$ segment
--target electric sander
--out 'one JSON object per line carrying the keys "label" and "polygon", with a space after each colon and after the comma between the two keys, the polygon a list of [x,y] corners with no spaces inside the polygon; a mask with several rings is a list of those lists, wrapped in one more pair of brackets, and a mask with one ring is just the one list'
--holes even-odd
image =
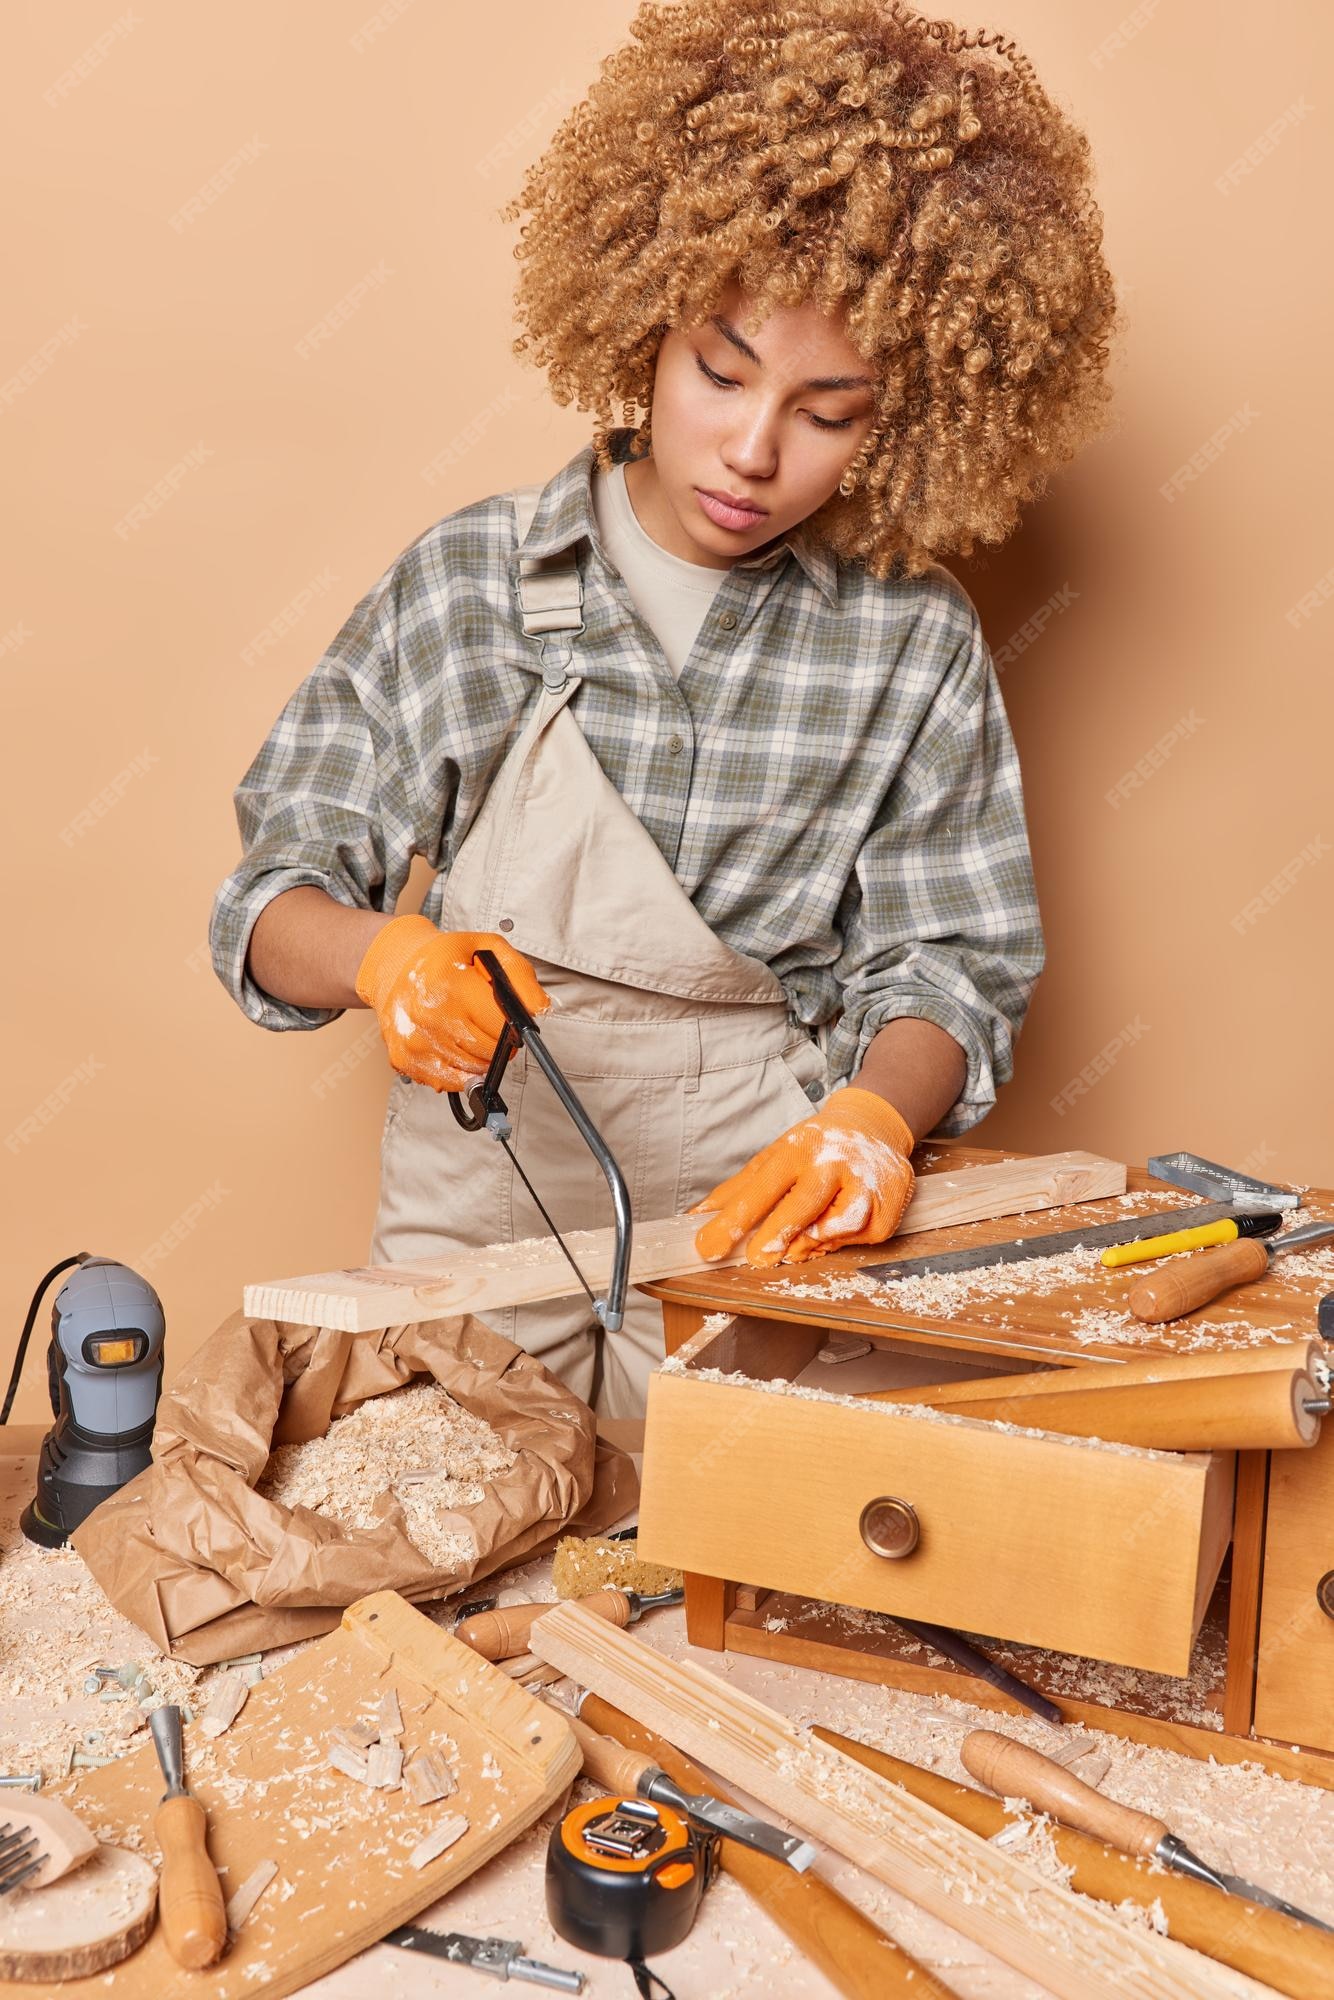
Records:
{"label": "electric sander", "polygon": [[40,1300],[53,1277],[76,1266],[54,1300],[47,1372],[55,1423],[42,1442],[35,1497],[22,1513],[19,1525],[27,1539],[46,1547],[60,1547],[98,1505],[148,1465],[163,1368],[164,1317],[160,1300],[148,1281],[115,1260],[82,1253],[53,1267],[37,1287],[20,1340],[0,1421],[7,1422]]}

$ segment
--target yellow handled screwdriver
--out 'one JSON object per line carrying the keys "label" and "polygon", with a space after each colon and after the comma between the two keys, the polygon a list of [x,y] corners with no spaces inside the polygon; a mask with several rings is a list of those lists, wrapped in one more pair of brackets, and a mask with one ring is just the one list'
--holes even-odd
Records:
{"label": "yellow handled screwdriver", "polygon": [[1114,1268],[1171,1254],[1230,1243],[1241,1237],[1255,1237],[1269,1235],[1280,1227],[1282,1216],[1277,1211],[1257,1211],[1224,1218],[1196,1227],[1110,1246],[1102,1251],[1100,1260],[1105,1267]]}

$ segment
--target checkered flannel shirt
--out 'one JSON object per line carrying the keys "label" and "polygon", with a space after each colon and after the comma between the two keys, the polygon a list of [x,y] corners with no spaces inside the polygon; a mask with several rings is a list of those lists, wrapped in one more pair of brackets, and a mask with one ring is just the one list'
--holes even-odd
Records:
{"label": "checkered flannel shirt", "polygon": [[[833,1083],[855,1074],[876,1031],[900,1015],[931,1020],[958,1040],[968,1059],[963,1093],[935,1130],[956,1137],[981,1120],[1013,1070],[1012,1048],[1045,958],[1015,748],[977,613],[961,584],[940,565],[918,578],[880,581],[794,532],[774,548],[730,566],[678,681],[600,545],[591,503],[592,443],[547,482],[523,548],[537,556],[578,544],[586,628],[575,640],[573,712],[600,765],[655,841],[700,916],[727,944],[768,964],[782,983],[794,1018],[819,1034]],[[437,872],[423,911],[439,922],[443,879],[541,686],[540,641],[524,636],[516,590],[515,528],[508,496],[498,493],[464,506],[423,532],[367,591],[281,712],[234,794],[244,856],[217,892],[209,934],[215,971],[250,1019],[273,1030],[318,1028],[342,1011],[284,1004],[259,989],[244,966],[252,925],[272,897],[311,883],[346,905],[393,911],[416,853]]]}

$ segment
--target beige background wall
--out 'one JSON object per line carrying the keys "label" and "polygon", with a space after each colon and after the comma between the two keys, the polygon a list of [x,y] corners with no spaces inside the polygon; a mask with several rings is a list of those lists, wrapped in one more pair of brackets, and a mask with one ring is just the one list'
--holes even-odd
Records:
{"label": "beige background wall", "polygon": [[[278,710],[371,581],[430,522],[477,497],[554,471],[588,434],[509,353],[513,232],[495,212],[633,15],[630,0],[464,6],[340,0],[275,8],[244,1],[225,10],[74,4],[26,11],[7,31],[5,208],[10,220],[0,397],[7,511],[0,647],[6,726],[3,1312],[13,1336],[40,1272],[79,1247],[123,1258],[152,1278],[167,1306],[173,1367],[238,1303],[242,1281],[359,1259],[368,1245],[387,1066],[364,1012],[312,1034],[269,1035],[246,1022],[213,977],[204,941],[210,901],[238,848],[229,794]],[[1117,427],[1059,482],[1010,545],[958,570],[982,612],[1019,743],[1050,956],[1001,1104],[975,1135],[992,1146],[1097,1148],[1132,1162],[1177,1146],[1286,1177],[1334,1183],[1334,1095],[1328,1065],[1333,870],[1328,655],[1334,620],[1328,414],[1329,29],[1312,5],[1220,6],[1007,0],[999,13],[955,15],[1013,33],[1094,141],[1109,253],[1127,308]],[[17,1416],[41,1414],[41,1369],[34,1355]]]}

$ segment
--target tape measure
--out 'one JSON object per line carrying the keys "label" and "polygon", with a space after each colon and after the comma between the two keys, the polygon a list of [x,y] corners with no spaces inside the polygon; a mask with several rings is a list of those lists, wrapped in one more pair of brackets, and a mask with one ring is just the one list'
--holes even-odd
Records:
{"label": "tape measure", "polygon": [[603,1795],[573,1809],[551,1830],[546,1863],[546,1897],[549,1922],[565,1941],[595,1955],[627,1960],[640,1993],[648,2000],[654,1984],[670,1999],[670,1990],[643,1962],[649,1957],[668,1950],[688,1936],[704,1892],[716,1870],[716,1839],[670,1807],[643,1799]]}

